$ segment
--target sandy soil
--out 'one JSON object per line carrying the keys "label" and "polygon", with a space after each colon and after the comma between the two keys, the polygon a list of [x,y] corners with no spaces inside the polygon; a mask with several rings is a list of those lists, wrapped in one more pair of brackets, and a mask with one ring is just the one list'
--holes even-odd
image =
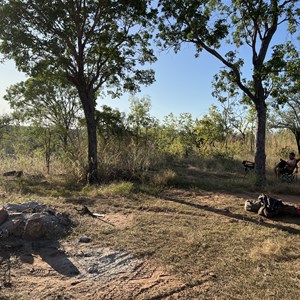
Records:
{"label": "sandy soil", "polygon": [[[61,244],[54,241],[41,241],[28,242],[14,240],[0,249],[0,300],[2,295],[8,297],[2,299],[11,299],[12,295],[18,295],[18,299],[148,299],[182,299],[181,295],[188,289],[205,289],[210,274],[204,274],[199,283],[185,284],[171,275],[161,267],[156,265],[148,258],[140,258],[129,253],[101,247],[94,243],[83,243],[71,241],[65,241]],[[105,221],[121,228],[129,225],[132,220],[133,215],[112,214],[105,216]]]}
{"label": "sandy soil", "polygon": [[[157,265],[149,258],[140,258],[129,253],[106,248],[102,248],[95,243],[81,243],[77,241],[65,240],[61,245],[57,242],[41,241],[28,242],[22,241],[15,241],[0,248],[0,299],[106,299],[116,300],[121,299],[185,299],[189,289],[195,294],[208,288],[212,281],[213,274],[208,274],[204,272],[198,276],[199,280],[195,283],[187,284],[170,275],[168,271]],[[120,228],[129,227],[134,215],[107,214],[104,220]],[[289,197],[281,200],[299,204],[297,197]],[[203,196],[202,203],[209,200],[209,196]]]}

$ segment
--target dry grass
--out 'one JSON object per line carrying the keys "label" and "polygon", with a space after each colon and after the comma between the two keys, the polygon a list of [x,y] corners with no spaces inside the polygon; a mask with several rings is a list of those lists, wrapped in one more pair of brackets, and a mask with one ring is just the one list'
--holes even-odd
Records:
{"label": "dry grass", "polygon": [[[34,181],[30,178],[10,179],[2,178],[1,184],[2,194],[2,202],[37,200],[49,204],[62,211],[68,211],[74,223],[72,232],[68,239],[72,240],[88,234],[99,246],[125,250],[151,259],[168,270],[172,274],[186,283],[189,288],[173,296],[178,298],[162,297],[157,299],[296,299],[300,298],[300,257],[299,253],[300,243],[300,218],[282,218],[274,220],[261,219],[256,214],[245,212],[243,206],[246,199],[256,197],[262,192],[255,187],[251,175],[245,175],[241,165],[234,166],[231,171],[212,169],[190,161],[172,167],[153,176],[149,185],[126,182],[116,182],[98,187],[92,186],[83,187],[66,184],[62,177],[50,177]],[[114,226],[86,216],[80,216],[74,208],[78,208],[87,204],[93,211],[106,214],[116,214],[122,216],[132,216],[129,223],[122,227]],[[276,184],[270,172],[269,183],[264,192],[281,195],[287,198],[286,189],[299,194],[299,182],[292,184]]]}

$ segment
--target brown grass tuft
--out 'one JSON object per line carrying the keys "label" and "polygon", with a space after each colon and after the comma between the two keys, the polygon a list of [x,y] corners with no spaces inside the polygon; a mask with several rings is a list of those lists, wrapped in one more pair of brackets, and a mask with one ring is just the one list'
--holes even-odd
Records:
{"label": "brown grass tuft", "polygon": [[254,261],[262,261],[264,260],[269,261],[274,260],[278,261],[284,259],[286,259],[288,255],[291,251],[289,243],[289,241],[285,239],[271,238],[269,238],[259,243],[252,248],[249,253],[250,258]]}

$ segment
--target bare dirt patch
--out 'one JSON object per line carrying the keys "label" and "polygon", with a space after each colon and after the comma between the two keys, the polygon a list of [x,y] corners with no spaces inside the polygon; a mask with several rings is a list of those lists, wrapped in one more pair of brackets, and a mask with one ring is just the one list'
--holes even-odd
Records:
{"label": "bare dirt patch", "polygon": [[[67,202],[64,207],[73,212],[72,218],[78,223],[74,234],[62,240],[41,240],[31,241],[15,240],[0,244],[0,299],[110,299],[117,300],[138,299],[239,299],[260,299],[267,292],[266,299],[276,299],[264,289],[274,281],[280,283],[283,277],[290,286],[286,293],[284,288],[280,287],[275,291],[277,299],[287,299],[286,295],[292,290],[296,296],[298,281],[291,269],[291,265],[297,270],[299,263],[299,255],[294,254],[291,244],[298,248],[299,220],[290,218],[275,220],[262,220],[254,214],[246,213],[243,209],[245,199],[257,196],[248,194],[234,195],[200,191],[196,192],[178,189],[170,189],[160,193],[159,197],[145,196],[128,199],[100,201],[93,201],[92,210],[100,213],[105,212],[103,218],[93,218],[89,216],[79,216],[74,209],[74,205]],[[282,252],[291,254],[281,256],[279,261],[273,261],[271,253],[263,262],[259,257],[252,261],[249,252],[252,248],[259,251],[266,236],[271,237],[270,244],[281,246],[280,241],[289,240],[282,247]],[[91,243],[80,243],[79,239],[82,234],[91,235]],[[258,279],[263,288],[253,289],[253,282]],[[258,269],[264,271],[263,275],[256,273]],[[291,201],[285,197],[284,201]]]}
{"label": "bare dirt patch", "polygon": [[103,218],[103,220],[107,222],[120,229],[124,229],[127,227],[131,226],[134,218],[134,214],[129,214],[113,213],[109,213],[111,214],[106,214]]}
{"label": "bare dirt patch", "polygon": [[[159,265],[148,257],[143,257],[123,251],[102,247],[96,243],[83,243],[66,240],[62,242],[46,240],[26,241],[19,239],[13,239],[1,244],[0,257],[1,270],[0,275],[0,291],[2,295],[0,299],[10,299],[14,296],[18,299],[140,299],[179,299],[189,290],[204,289],[211,275],[203,273],[196,283],[187,284],[169,273],[166,269]],[[132,224],[135,214],[110,213],[103,217],[103,221],[117,228],[122,229],[126,228]]]}

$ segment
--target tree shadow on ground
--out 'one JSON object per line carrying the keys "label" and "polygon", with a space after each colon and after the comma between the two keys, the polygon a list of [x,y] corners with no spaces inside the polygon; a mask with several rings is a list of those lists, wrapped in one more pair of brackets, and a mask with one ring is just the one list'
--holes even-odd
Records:
{"label": "tree shadow on ground", "polygon": [[[185,200],[177,198],[165,196],[163,196],[162,199],[173,202],[178,204],[186,205],[200,210],[204,210],[210,212],[229,218],[248,222],[252,223],[269,228],[275,228],[292,234],[296,234],[300,235],[300,229],[298,229],[288,226],[280,224],[274,223],[266,223],[262,217],[257,218],[250,217],[246,215],[242,214],[234,213],[226,209],[227,210],[217,208],[207,205],[203,205],[189,202]],[[284,221],[290,220],[290,218],[285,218],[281,220]],[[276,220],[280,220],[278,218],[276,219],[272,219],[272,221]]]}
{"label": "tree shadow on ground", "polygon": [[51,268],[60,274],[67,277],[72,277],[77,275],[80,273],[78,269],[69,259],[65,252],[60,246],[59,242],[57,241],[45,240],[47,241],[39,241],[31,243],[31,247],[29,247],[29,251],[32,250],[32,255],[39,255],[43,261],[47,263]]}
{"label": "tree shadow on ground", "polygon": [[279,221],[283,223],[289,224],[293,224],[300,225],[300,216],[280,216],[282,217],[278,217],[273,220],[275,221]]}

